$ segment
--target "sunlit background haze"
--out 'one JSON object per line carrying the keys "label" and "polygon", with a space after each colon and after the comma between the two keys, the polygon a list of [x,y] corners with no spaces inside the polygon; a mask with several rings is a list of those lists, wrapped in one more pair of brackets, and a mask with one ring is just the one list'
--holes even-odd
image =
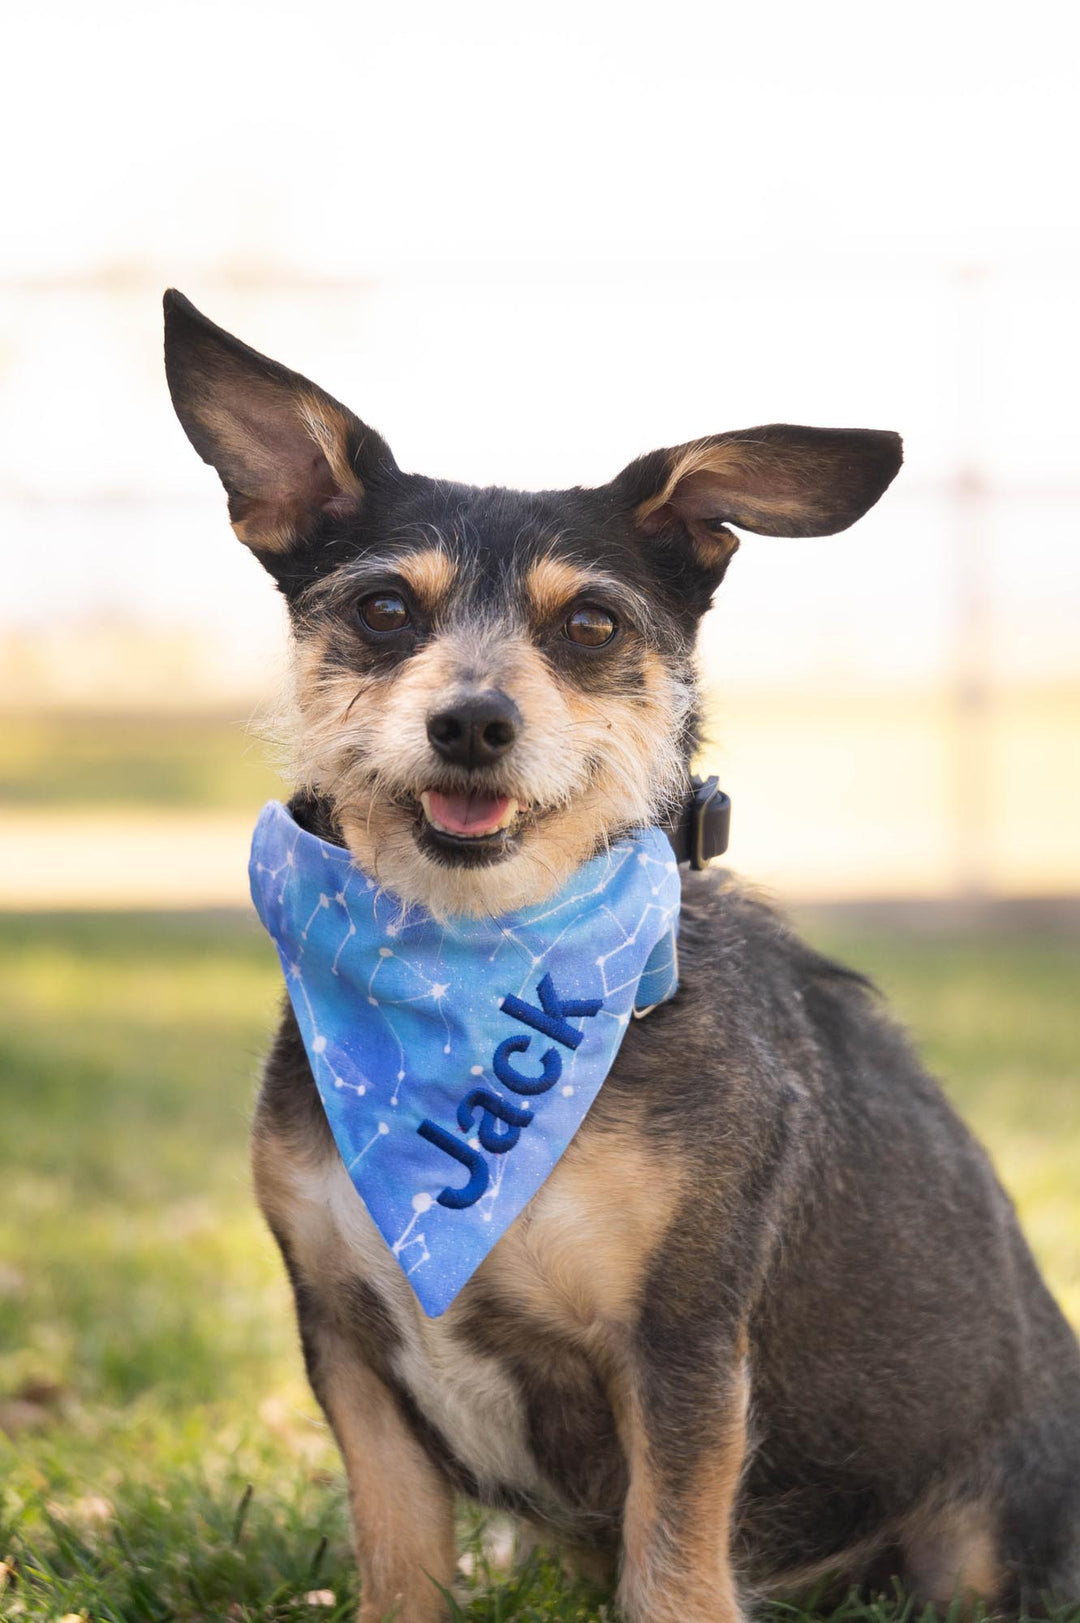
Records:
{"label": "sunlit background haze", "polygon": [[[220,486],[187,445],[169,406],[160,357],[160,291],[175,283],[217,322],[322,384],[385,434],[407,470],[528,487],[604,482],[641,451],[768,420],[895,428],[906,436],[907,466],[882,505],[847,535],[809,542],[746,537],[703,634],[710,737],[702,758],[734,795],[733,864],[786,898],[1045,896],[1080,891],[1080,592],[1075,44],[1065,7],[1035,4],[1016,14],[968,5],[597,6],[105,4],[47,4],[8,15],[0,356],[0,715],[13,740],[0,776],[0,902],[237,901],[252,814],[276,785],[250,732],[281,683],[284,620],[268,579],[228,529]],[[175,751],[200,764],[202,788],[170,793]]]}

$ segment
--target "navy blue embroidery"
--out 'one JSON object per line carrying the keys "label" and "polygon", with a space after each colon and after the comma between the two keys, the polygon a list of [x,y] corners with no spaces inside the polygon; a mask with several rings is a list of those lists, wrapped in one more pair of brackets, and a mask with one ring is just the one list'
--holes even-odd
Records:
{"label": "navy blue embroidery", "polygon": [[497,1079],[512,1090],[526,1096],[535,1096],[548,1091],[562,1074],[562,1059],[556,1049],[548,1048],[541,1057],[542,1071],[539,1077],[529,1078],[518,1072],[510,1062],[509,1055],[516,1052],[523,1052],[530,1047],[531,1037],[519,1035],[504,1039],[496,1048],[493,1058],[493,1069]]}
{"label": "navy blue embroidery", "polygon": [[443,1189],[437,1197],[438,1203],[450,1209],[465,1209],[479,1200],[486,1190],[489,1179],[489,1170],[482,1156],[470,1145],[463,1142],[429,1119],[424,1119],[417,1128],[419,1135],[457,1160],[471,1172],[468,1182],[460,1189],[449,1186]]}
{"label": "navy blue embroidery", "polygon": [[[458,1106],[457,1119],[462,1131],[469,1133],[474,1129],[473,1114],[478,1107],[483,1111],[478,1135],[481,1146],[490,1153],[498,1154],[507,1152],[517,1144],[522,1128],[527,1127],[534,1118],[531,1109],[516,1106],[485,1089],[475,1088],[468,1093]],[[498,1131],[497,1120],[507,1125],[505,1133]]]}
{"label": "navy blue embroidery", "polygon": [[568,1024],[566,1017],[591,1017],[598,1013],[602,1005],[602,999],[560,999],[555,990],[551,975],[547,972],[537,986],[541,1009],[526,1003],[511,993],[503,998],[500,1007],[505,1013],[575,1051],[583,1039],[584,1033]]}
{"label": "navy blue embroidery", "polygon": [[[538,984],[539,1008],[509,993],[498,1005],[505,1014],[567,1048],[577,1050],[585,1033],[569,1024],[567,1019],[593,1017],[601,1010],[603,999],[561,999],[556,990],[550,972]],[[515,1147],[523,1130],[535,1119],[532,1110],[514,1105],[483,1088],[472,1088],[458,1105],[457,1120],[463,1133],[473,1131],[475,1110],[480,1107],[482,1115],[477,1135],[482,1148],[491,1154],[504,1154]],[[427,1118],[416,1129],[423,1138],[469,1169],[470,1177],[463,1187],[446,1186],[437,1197],[439,1204],[457,1211],[474,1205],[485,1193],[489,1180],[489,1167],[477,1150]],[[543,1051],[540,1076],[524,1076],[510,1063],[510,1055],[528,1051],[532,1038],[518,1033],[499,1042],[491,1062],[497,1080],[518,1094],[529,1097],[546,1093],[562,1075],[562,1057],[553,1046]],[[500,1131],[497,1122],[503,1122],[506,1131]]]}

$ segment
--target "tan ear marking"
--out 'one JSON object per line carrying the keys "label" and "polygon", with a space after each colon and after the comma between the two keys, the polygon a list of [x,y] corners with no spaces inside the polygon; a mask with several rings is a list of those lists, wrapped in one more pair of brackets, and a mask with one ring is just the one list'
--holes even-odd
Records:
{"label": "tan ear marking", "polygon": [[722,514],[718,513],[718,481],[732,480],[745,453],[728,444],[699,441],[681,448],[673,455],[671,469],[662,487],[640,503],[635,512],[635,523],[645,534],[656,535],[670,516],[677,516],[687,525],[696,557],[704,567],[711,570],[723,569],[739,546],[738,538],[724,526]]}
{"label": "tan ear marking", "polygon": [[[265,493],[255,496],[234,489],[230,497],[230,515],[233,531],[241,541],[256,551],[271,554],[284,553],[294,544],[308,511],[303,492],[290,493],[288,477],[255,438],[245,435],[232,414],[211,408],[204,413],[204,421],[220,442],[252,470]],[[314,446],[313,465],[320,459],[326,464],[321,477],[326,490],[324,506],[341,511],[358,506],[364,495],[362,482],[348,458],[349,427],[342,413],[329,401],[312,392],[296,396],[295,415]]]}
{"label": "tan ear marking", "polygon": [[[252,503],[249,512],[243,517],[233,520],[231,526],[236,537],[254,551],[274,554],[288,552],[295,539],[295,525],[282,523],[268,526],[262,504]],[[238,505],[234,497],[234,506]]]}
{"label": "tan ear marking", "polygon": [[[732,515],[724,512],[724,493],[730,492],[733,499],[763,463],[772,470],[774,482],[785,476],[790,488],[790,494],[771,493],[767,499],[759,499],[757,505],[774,518],[796,517],[802,509],[805,498],[799,491],[794,473],[784,469],[776,455],[756,456],[747,442],[714,443],[699,441],[680,449],[674,460],[671,472],[662,489],[641,503],[634,515],[640,527],[660,508],[670,503],[676,494],[700,508],[701,519],[711,516],[721,523]],[[711,495],[714,511],[712,515],[707,515],[700,499]]]}
{"label": "tan ear marking", "polygon": [[299,395],[297,402],[297,412],[314,443],[322,453],[341,495],[359,501],[364,495],[363,486],[348,457],[347,450],[349,438],[348,426],[342,414],[334,405],[312,393]]}
{"label": "tan ear marking", "polygon": [[639,527],[645,527],[649,518],[660,509],[668,505],[677,488],[694,473],[706,472],[718,475],[735,471],[741,459],[731,444],[717,444],[704,439],[682,446],[673,454],[669,474],[663,485],[640,504],[635,511],[635,521]]}

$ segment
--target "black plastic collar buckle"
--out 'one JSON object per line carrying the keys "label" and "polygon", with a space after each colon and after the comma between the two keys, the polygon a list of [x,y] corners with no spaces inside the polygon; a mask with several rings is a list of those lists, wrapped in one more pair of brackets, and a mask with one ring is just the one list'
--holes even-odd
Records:
{"label": "black plastic collar buckle", "polygon": [[718,778],[714,775],[704,780],[692,775],[690,790],[680,815],[666,830],[679,864],[688,862],[693,870],[700,871],[705,869],[710,859],[726,852],[729,839],[731,807],[730,797],[719,788]]}

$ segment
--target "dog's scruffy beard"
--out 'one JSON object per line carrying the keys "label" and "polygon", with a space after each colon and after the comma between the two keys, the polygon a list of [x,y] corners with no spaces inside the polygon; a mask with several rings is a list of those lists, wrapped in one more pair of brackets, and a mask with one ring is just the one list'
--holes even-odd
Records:
{"label": "dog's scruffy beard", "polygon": [[[404,903],[422,906],[436,917],[498,915],[540,903],[561,887],[575,869],[628,829],[666,820],[686,793],[686,743],[695,699],[692,672],[673,669],[658,656],[649,657],[635,690],[583,693],[557,681],[541,655],[523,639],[493,641],[485,663],[487,679],[512,696],[523,718],[522,734],[506,758],[479,772],[448,766],[433,751],[425,728],[433,697],[452,689],[463,652],[443,637],[390,675],[344,671],[326,656],[325,646],[316,637],[297,644],[288,741],[290,774],[301,788],[325,798],[356,864]],[[506,827],[484,842],[446,842],[430,824],[430,790],[446,794],[476,793],[516,802]],[[475,639],[468,640],[468,660],[474,670],[479,659]]]}

